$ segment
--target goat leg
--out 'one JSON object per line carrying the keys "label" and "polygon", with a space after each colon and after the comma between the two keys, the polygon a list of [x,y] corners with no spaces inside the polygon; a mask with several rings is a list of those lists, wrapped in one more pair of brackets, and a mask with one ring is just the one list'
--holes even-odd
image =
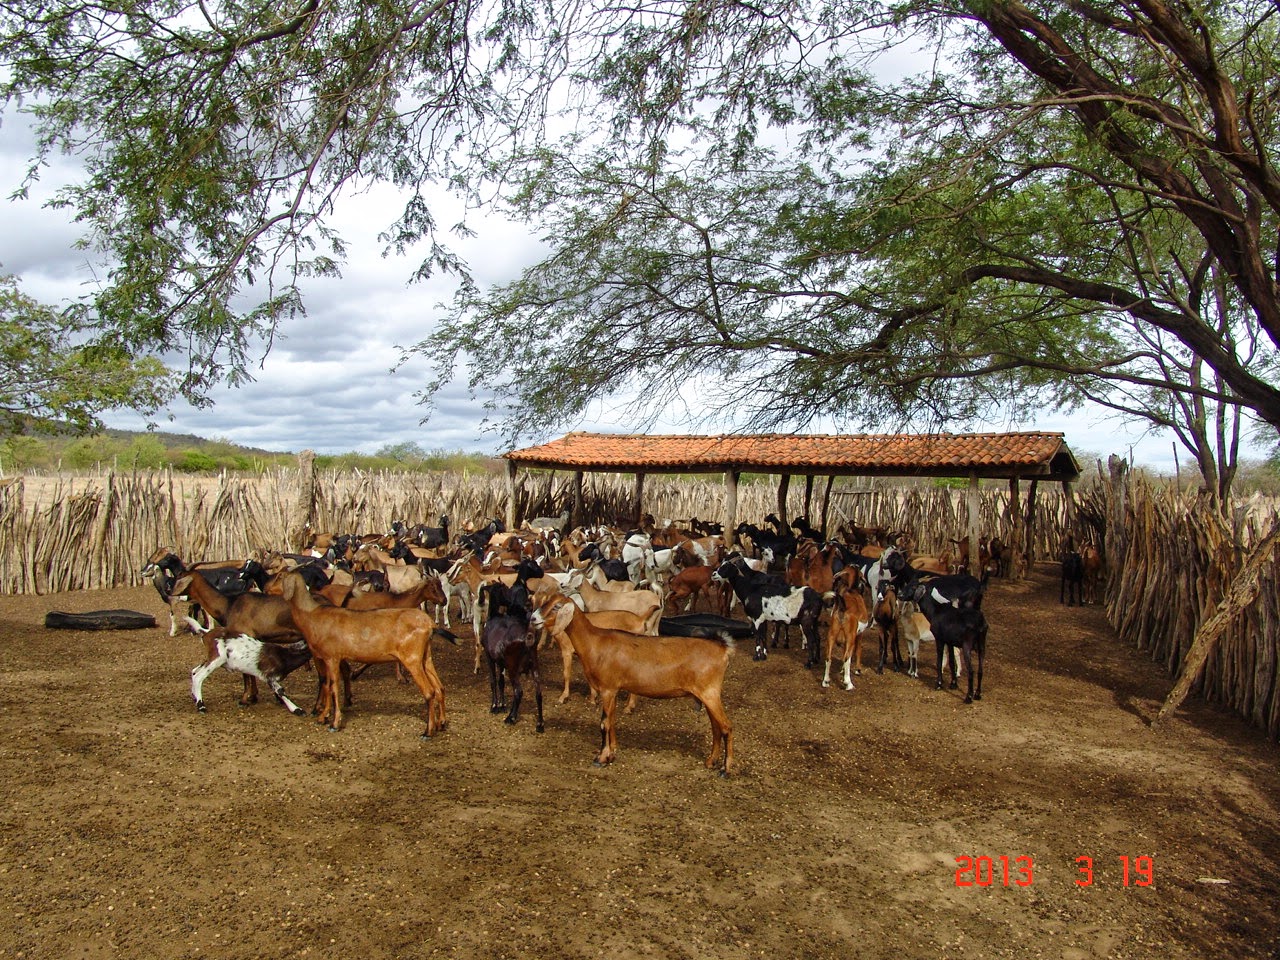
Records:
{"label": "goat leg", "polygon": [[287,708],[290,712],[296,716],[304,716],[307,712],[290,700],[285,693],[282,685],[278,680],[273,677],[268,677],[267,681],[278,702]]}
{"label": "goat leg", "polygon": [[757,631],[755,649],[753,659],[756,661],[762,661],[767,659],[767,646],[766,633],[768,626],[767,622],[761,621],[757,626]]}
{"label": "goat leg", "polygon": [[538,726],[534,727],[535,731],[541,733],[548,729],[543,726],[543,678],[538,670],[538,660],[534,660],[534,700],[538,708]]}

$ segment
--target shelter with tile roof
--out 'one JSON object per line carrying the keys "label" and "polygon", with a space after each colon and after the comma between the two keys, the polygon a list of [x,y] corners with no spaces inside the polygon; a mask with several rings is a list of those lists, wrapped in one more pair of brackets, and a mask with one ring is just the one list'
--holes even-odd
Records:
{"label": "shelter with tile roof", "polygon": [[[822,510],[822,525],[825,529],[831,484],[836,476],[967,478],[973,504],[980,479],[1045,480],[1073,483],[1080,477],[1080,467],[1061,434],[1052,432],[819,435],[785,434],[753,435],[649,435],[572,432],[553,442],[504,453],[509,468],[508,527],[516,526],[514,484],[519,467],[575,471],[574,521],[578,519],[582,475],[587,472],[635,473],[637,517],[642,509],[644,475],[724,473],[726,488],[725,531],[736,529],[737,479],[744,472],[779,474],[779,515],[785,522],[785,503],[790,476],[806,476],[806,511],[810,502],[814,477],[828,477]],[[970,510],[971,542],[975,542],[976,506]]]}

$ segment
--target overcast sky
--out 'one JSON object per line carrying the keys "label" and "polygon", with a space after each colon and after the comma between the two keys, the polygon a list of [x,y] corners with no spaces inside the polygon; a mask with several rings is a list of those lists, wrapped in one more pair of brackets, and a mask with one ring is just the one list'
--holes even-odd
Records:
{"label": "overcast sky", "polygon": [[[470,401],[464,384],[454,384],[438,395],[428,423],[419,423],[427,411],[413,399],[428,374],[428,363],[420,358],[393,372],[401,347],[427,336],[441,314],[438,304],[451,299],[453,279],[443,276],[410,287],[407,281],[417,263],[411,258],[383,258],[376,235],[399,207],[393,194],[377,191],[348,199],[335,219],[353,254],[340,280],[311,280],[304,289],[308,315],[287,326],[248,386],[213,391],[214,407],[201,411],[179,404],[157,421],[159,429],[278,451],[355,452],[372,453],[387,445],[411,441],[428,450],[501,452],[497,435],[481,431],[481,401]],[[77,232],[62,215],[42,209],[44,186],[27,201],[0,200],[0,272],[18,275],[26,293],[54,305],[75,295],[95,279],[86,253],[74,249]],[[1070,416],[1046,415],[1029,424],[990,423],[976,428],[1060,431],[1078,456],[1120,454],[1161,472],[1173,472],[1174,458],[1170,435],[1145,436],[1099,411]],[[521,228],[498,219],[468,218],[479,237],[454,243],[481,284],[511,280],[539,255],[539,243]],[[0,185],[6,198],[20,182],[29,146],[18,117],[6,114],[0,144]],[[565,430],[632,431],[620,408],[598,407],[589,422],[565,424]],[[110,427],[145,430],[147,422],[132,413],[111,413],[103,417]],[[437,223],[455,223],[461,210],[442,197]],[[675,420],[652,432],[693,432]],[[56,183],[60,172],[54,169],[43,182]],[[838,432],[826,424],[812,432]],[[1189,456],[1178,451],[1185,470]]]}

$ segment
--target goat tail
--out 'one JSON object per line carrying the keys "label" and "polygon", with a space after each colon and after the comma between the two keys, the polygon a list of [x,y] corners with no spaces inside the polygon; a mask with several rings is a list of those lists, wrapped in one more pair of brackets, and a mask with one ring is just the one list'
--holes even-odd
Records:
{"label": "goat tail", "polygon": [[448,630],[437,626],[432,633],[433,638],[438,638],[446,640],[455,646],[458,645],[459,638]]}
{"label": "goat tail", "polygon": [[719,630],[715,632],[715,638],[727,648],[731,652],[736,648],[736,640],[732,634],[726,630]]}

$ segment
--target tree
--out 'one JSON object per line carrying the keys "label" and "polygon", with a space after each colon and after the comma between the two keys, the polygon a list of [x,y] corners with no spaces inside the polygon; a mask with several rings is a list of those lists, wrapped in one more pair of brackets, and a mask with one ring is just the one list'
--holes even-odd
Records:
{"label": "tree", "polygon": [[[710,411],[759,428],[799,426],[824,416],[861,423],[950,422],[1001,409],[1016,418],[1038,407],[1096,401],[1174,431],[1194,454],[1211,492],[1229,487],[1243,412],[1280,427],[1276,269],[1280,181],[1270,162],[1278,137],[1271,84],[1279,66],[1273,8],[1244,3],[1197,11],[1152,4],[1046,6],[1044,16],[1018,3],[918,3],[870,13],[857,22],[930,30],[938,49],[931,72],[877,89],[850,51],[780,91],[770,85],[749,105],[790,130],[802,149],[786,155],[743,146],[742,127],[726,124],[697,158],[671,156],[663,169],[601,149],[584,161],[575,142],[531,157],[515,197],[555,244],[554,254],[505,289],[463,291],[449,324],[423,345],[433,353],[452,348],[472,366],[473,383],[500,389],[493,404],[512,433],[540,431],[619,387],[630,388],[641,413],[653,412],[694,375],[709,382]],[[551,366],[546,380],[503,376],[537,339]]]}
{"label": "tree", "polygon": [[[391,251],[429,244],[417,274],[457,269],[464,287],[451,324],[416,348],[443,352],[440,378],[464,362],[510,437],[546,430],[597,400],[629,390],[640,416],[679,402],[748,427],[814,423],[955,422],[999,406],[1015,417],[1031,407],[1100,398],[1130,412],[1205,411],[1189,437],[1203,453],[1230,442],[1233,409],[1280,427],[1275,355],[1280,325],[1275,259],[1280,182],[1275,170],[1277,42],[1275,5],[1256,0],[1203,7],[1134,2],[1024,5],[1013,0],[910,0],[886,6],[843,0],[770,6],[722,0],[661,0],[645,5],[411,2],[220,6],[143,2],[123,12],[102,4],[4,4],[0,48],[10,103],[24,97],[39,126],[39,162],[59,146],[84,154],[89,175],[59,197],[102,240],[113,270],[88,310],[116,341],[184,349],[190,361],[185,390],[199,396],[216,377],[242,378],[250,352],[300,309],[298,278],[338,271],[345,247],[324,221],[338,195],[380,179],[404,187],[410,199],[384,235]],[[464,266],[437,244],[428,193],[438,183],[472,190],[478,200],[498,189],[545,226],[554,252],[516,284],[491,292],[468,286]],[[898,42],[929,45],[921,76],[879,81],[867,73],[871,57]],[[571,118],[573,133],[557,143],[547,136],[547,118]],[[547,374],[528,376],[531,356],[551,357]]]}
{"label": "tree", "polygon": [[173,384],[169,371],[154,357],[135,358],[124,347],[90,343],[88,327],[73,314],[59,314],[21,293],[13,277],[0,277],[0,429],[20,430],[28,426],[71,427],[81,433],[99,425],[98,414],[107,409],[127,407],[149,414],[159,409],[172,394]]}
{"label": "tree", "polygon": [[374,457],[384,458],[400,464],[420,464],[427,456],[426,451],[416,441],[404,441],[394,444],[388,444],[381,447],[375,452]]}

